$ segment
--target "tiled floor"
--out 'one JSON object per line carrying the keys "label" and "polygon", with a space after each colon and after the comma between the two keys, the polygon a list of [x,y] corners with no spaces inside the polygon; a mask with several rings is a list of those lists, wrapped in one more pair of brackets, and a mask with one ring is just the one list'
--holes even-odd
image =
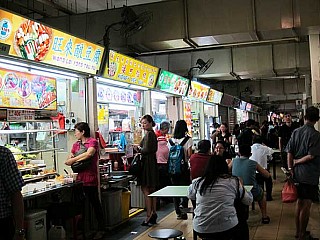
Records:
{"label": "tiled floor", "polygon": [[[285,177],[279,167],[277,170],[277,180],[274,181],[273,198],[274,200],[267,203],[267,212],[271,219],[271,223],[265,225],[260,223],[260,212],[257,202],[255,205],[255,210],[250,210],[250,216],[248,222],[250,230],[250,239],[259,240],[295,240],[294,236],[295,232],[294,215],[294,211],[295,203],[283,204],[281,201],[281,191]],[[183,231],[185,239],[192,240],[192,220],[190,214],[188,220],[176,220],[175,212],[172,212],[158,222],[158,224],[148,229],[140,234],[134,239],[139,240],[151,239],[148,236],[148,232],[156,229],[167,228],[174,228]],[[308,228],[310,230],[313,237],[320,237],[320,204],[313,204],[310,218]]]}

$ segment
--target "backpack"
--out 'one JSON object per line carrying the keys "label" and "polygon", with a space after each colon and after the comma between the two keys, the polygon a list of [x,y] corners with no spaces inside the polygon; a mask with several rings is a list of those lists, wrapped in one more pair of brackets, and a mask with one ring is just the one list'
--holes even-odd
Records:
{"label": "backpack", "polygon": [[185,155],[183,145],[187,142],[190,137],[186,136],[183,141],[179,144],[175,144],[172,140],[173,139],[169,139],[169,142],[171,146],[169,151],[168,166],[168,172],[173,175],[176,174],[180,174],[184,172],[188,169],[188,165],[186,161],[185,160]]}

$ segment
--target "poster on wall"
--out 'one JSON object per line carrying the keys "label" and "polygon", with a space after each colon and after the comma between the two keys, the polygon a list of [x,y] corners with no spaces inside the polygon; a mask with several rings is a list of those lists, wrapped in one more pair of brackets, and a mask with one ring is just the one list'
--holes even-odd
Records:
{"label": "poster on wall", "polygon": [[3,108],[43,109],[48,110],[56,110],[57,108],[56,80],[56,79],[49,77],[45,77],[22,72],[14,71],[9,70],[0,68],[0,107]]}
{"label": "poster on wall", "polygon": [[96,74],[100,67],[104,49],[103,47],[60,31],[49,27],[43,24],[11,13],[0,9],[0,41],[1,47],[7,47],[7,55],[13,56],[44,63],[60,67],[92,74]]}
{"label": "poster on wall", "polygon": [[191,108],[192,104],[189,102],[183,101],[183,105],[184,113],[183,111],[184,116],[184,120],[186,121],[188,129],[188,131],[191,137],[192,135],[192,115]]}
{"label": "poster on wall", "polygon": [[110,49],[109,56],[109,68],[105,68],[103,75],[103,77],[115,80],[145,87],[150,88],[154,88],[156,83],[156,79],[159,72],[159,68],[147,64],[135,59],[111,50]]}
{"label": "poster on wall", "polygon": [[159,76],[156,87],[158,89],[165,92],[177,95],[185,96],[187,92],[190,80],[188,79],[175,74],[161,69],[159,75]]}
{"label": "poster on wall", "polygon": [[138,105],[141,101],[141,95],[136,91],[134,91],[126,89],[113,87],[101,84],[97,84],[97,102],[102,103],[111,103],[129,105]]}

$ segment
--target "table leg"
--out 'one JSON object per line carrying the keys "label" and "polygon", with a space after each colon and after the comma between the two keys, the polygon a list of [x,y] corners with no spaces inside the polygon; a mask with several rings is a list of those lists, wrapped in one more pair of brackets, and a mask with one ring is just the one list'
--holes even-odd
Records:
{"label": "table leg", "polygon": [[273,171],[273,179],[276,180],[276,159],[274,158],[272,159]]}

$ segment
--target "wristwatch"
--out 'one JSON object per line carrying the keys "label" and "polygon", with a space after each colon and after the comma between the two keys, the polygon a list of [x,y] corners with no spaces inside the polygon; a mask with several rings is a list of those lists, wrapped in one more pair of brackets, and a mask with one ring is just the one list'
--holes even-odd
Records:
{"label": "wristwatch", "polygon": [[16,231],[16,235],[17,234],[20,236],[24,236],[25,234],[25,229],[17,229]]}

